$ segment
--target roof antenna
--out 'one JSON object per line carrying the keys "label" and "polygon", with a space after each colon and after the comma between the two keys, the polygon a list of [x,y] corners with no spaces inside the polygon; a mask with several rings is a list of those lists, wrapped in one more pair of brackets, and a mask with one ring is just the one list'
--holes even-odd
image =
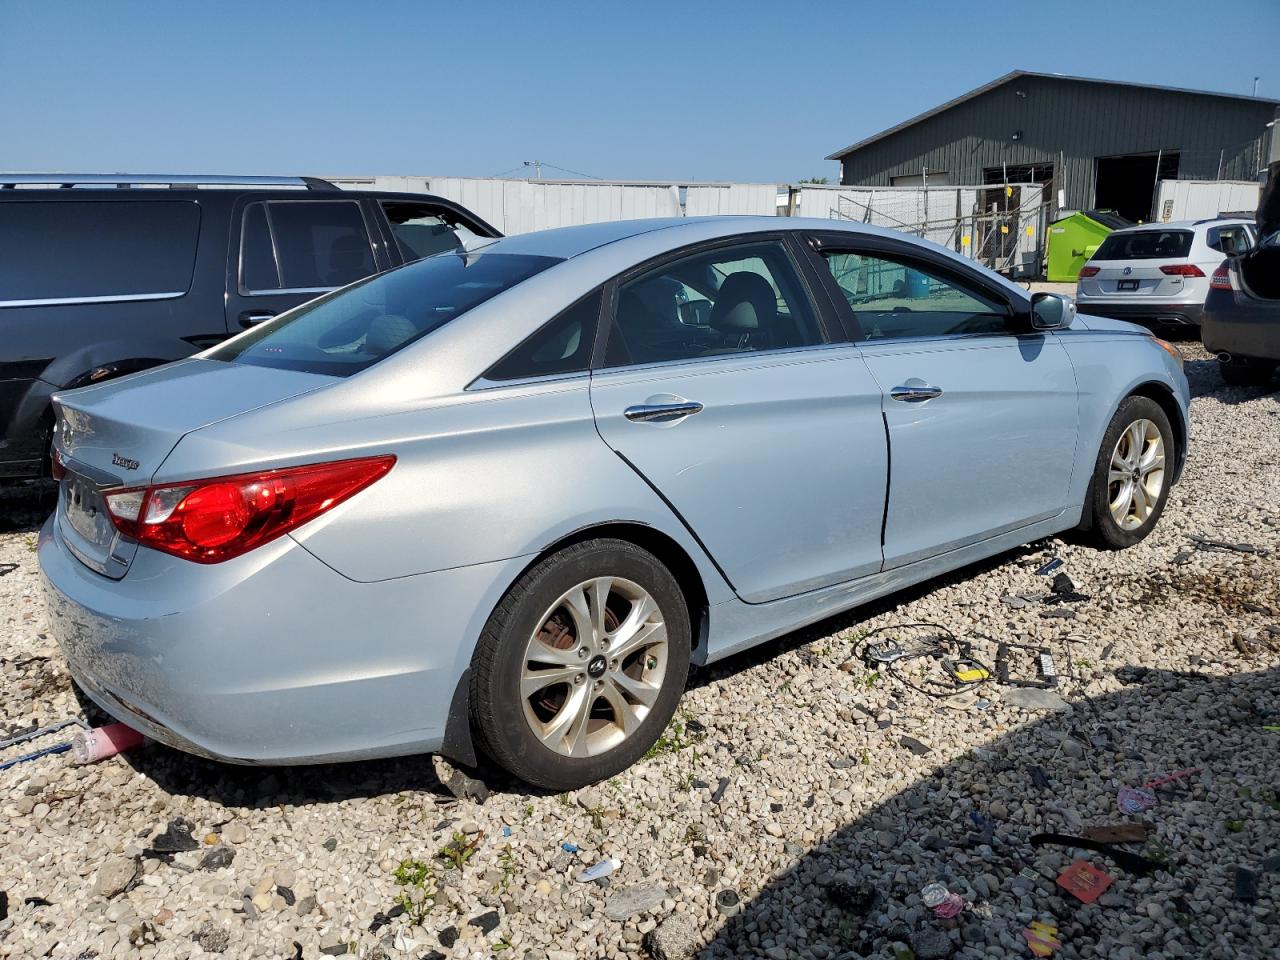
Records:
{"label": "roof antenna", "polygon": [[1260,77],[1256,75],[1253,79],[1253,87],[1252,94],[1255,98],[1258,96],[1258,88]]}

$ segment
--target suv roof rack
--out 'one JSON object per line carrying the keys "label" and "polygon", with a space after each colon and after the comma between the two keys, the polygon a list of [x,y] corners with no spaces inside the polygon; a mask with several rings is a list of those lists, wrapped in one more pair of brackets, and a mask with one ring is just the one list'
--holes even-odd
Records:
{"label": "suv roof rack", "polygon": [[283,188],[335,191],[341,189],[329,181],[312,177],[198,175],[70,174],[37,173],[0,174],[0,190],[11,190],[23,185],[42,186],[48,185],[60,189],[70,189],[80,187],[129,188],[138,186],[147,187],[191,188],[208,187],[222,188],[228,187]]}

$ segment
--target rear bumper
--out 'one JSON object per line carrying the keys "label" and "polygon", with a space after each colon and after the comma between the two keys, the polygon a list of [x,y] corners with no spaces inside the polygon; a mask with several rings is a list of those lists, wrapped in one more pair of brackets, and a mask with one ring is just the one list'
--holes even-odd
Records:
{"label": "rear bumper", "polygon": [[1076,300],[1078,311],[1085,314],[1143,323],[1156,323],[1174,326],[1198,326],[1203,322],[1204,304],[1192,303],[1153,303],[1135,304],[1131,302],[1107,301],[1089,298]]}
{"label": "rear bumper", "polygon": [[1209,351],[1215,353],[1226,352],[1236,356],[1268,360],[1280,361],[1280,302],[1241,303],[1235,292],[1214,290],[1207,299],[1202,330],[1202,342]]}
{"label": "rear bumper", "polygon": [[124,579],[115,582],[88,569],[70,553],[51,518],[40,532],[38,554],[46,585],[51,627],[74,679],[107,712],[160,741],[192,753],[232,762],[285,764],[357,759],[437,751],[444,740],[450,703],[472,653],[474,617],[498,572],[491,564],[375,583],[358,583],[339,575],[287,536],[224,564],[205,566],[140,549]]}

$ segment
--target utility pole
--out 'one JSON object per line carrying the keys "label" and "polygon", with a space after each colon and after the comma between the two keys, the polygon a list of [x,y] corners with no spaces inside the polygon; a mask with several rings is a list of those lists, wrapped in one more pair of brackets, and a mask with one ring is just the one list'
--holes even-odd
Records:
{"label": "utility pole", "polygon": [[1257,98],[1258,92],[1258,88],[1260,77],[1256,75],[1253,79],[1252,95]]}
{"label": "utility pole", "polygon": [[533,167],[534,171],[534,180],[541,180],[541,171],[542,161],[538,160],[534,160],[532,161],[524,161],[523,164],[526,167]]}

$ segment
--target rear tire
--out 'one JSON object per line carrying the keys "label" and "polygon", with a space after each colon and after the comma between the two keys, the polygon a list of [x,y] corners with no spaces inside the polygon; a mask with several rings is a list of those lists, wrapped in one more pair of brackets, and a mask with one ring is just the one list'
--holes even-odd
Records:
{"label": "rear tire", "polygon": [[687,681],[691,651],[691,631],[687,605],[676,579],[656,557],[630,542],[601,538],[572,545],[540,562],[520,577],[492,613],[473,656],[470,695],[472,725],[480,748],[503,768],[533,785],[557,791],[572,790],[617,774],[643,756],[669,723]]}
{"label": "rear tire", "polygon": [[1153,400],[1140,396],[1129,396],[1121,403],[1105,434],[1096,460],[1080,530],[1093,545],[1105,549],[1125,549],[1145,539],[1157,523],[1166,504],[1178,454],[1172,429],[1165,411]]}
{"label": "rear tire", "polygon": [[1234,357],[1229,361],[1218,361],[1218,368],[1224,383],[1234,386],[1256,386],[1265,385],[1276,371],[1276,362],[1243,357]]}

